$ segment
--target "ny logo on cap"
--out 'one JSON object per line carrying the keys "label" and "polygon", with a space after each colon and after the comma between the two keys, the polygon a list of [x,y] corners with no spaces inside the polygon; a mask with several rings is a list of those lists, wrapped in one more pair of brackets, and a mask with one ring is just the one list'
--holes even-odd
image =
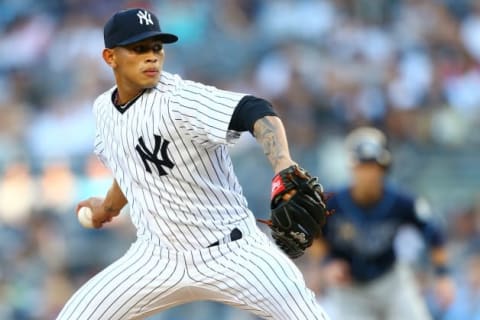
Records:
{"label": "ny logo on cap", "polygon": [[152,25],[154,24],[152,20],[151,15],[148,11],[144,10],[144,11],[139,10],[137,13],[137,15],[139,19],[139,23],[143,25],[145,21],[145,25]]}

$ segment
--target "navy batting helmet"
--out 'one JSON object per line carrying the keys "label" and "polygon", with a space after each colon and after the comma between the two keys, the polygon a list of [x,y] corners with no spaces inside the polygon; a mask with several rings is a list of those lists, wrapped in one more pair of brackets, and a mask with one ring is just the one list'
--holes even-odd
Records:
{"label": "navy batting helmet", "polygon": [[359,127],[351,132],[346,138],[345,142],[350,158],[352,164],[355,164],[365,162],[374,162],[387,169],[391,165],[392,159],[391,154],[387,146],[387,139],[384,133],[377,129],[372,127]]}

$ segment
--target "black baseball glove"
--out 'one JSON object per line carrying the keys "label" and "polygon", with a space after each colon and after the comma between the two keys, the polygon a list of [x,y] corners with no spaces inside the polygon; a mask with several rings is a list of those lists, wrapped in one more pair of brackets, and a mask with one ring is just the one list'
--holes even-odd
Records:
{"label": "black baseball glove", "polygon": [[300,257],[307,248],[311,246],[315,237],[319,236],[321,232],[321,228],[326,222],[327,217],[331,212],[327,210],[325,203],[326,197],[323,191],[323,187],[319,184],[316,177],[310,176],[308,172],[296,165],[292,165],[278,173],[272,180],[271,207],[271,213],[270,220],[267,221],[259,219],[259,221],[267,224],[271,229],[271,234],[277,245],[292,259]]}

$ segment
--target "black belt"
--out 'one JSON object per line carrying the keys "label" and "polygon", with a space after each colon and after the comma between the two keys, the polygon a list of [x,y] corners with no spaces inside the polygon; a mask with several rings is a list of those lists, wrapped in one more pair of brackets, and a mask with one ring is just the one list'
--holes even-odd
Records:
{"label": "black belt", "polygon": [[[228,236],[221,240],[223,244],[224,243],[238,240],[242,238],[242,233],[238,228],[234,228]],[[220,244],[220,240],[209,245],[208,247],[218,246]]]}

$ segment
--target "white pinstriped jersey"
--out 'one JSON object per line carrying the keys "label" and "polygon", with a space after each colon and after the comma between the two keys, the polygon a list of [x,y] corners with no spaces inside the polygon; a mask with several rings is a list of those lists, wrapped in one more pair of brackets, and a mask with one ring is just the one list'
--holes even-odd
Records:
{"label": "white pinstriped jersey", "polygon": [[[234,109],[243,95],[224,91],[201,84],[183,80],[179,77],[164,72],[157,87],[145,91],[121,112],[112,103],[114,88],[99,96],[94,105],[97,127],[95,152],[112,171],[129,201],[132,220],[136,226],[138,238],[124,255],[85,283],[68,301],[58,316],[57,320],[121,320],[140,319],[180,304],[202,300],[218,301],[251,312],[264,319],[301,320],[328,319],[311,290],[307,288],[301,273],[295,265],[257,226],[234,173],[226,145],[234,142],[238,134],[228,132],[228,126]],[[220,241],[236,227],[243,234],[235,241]]]}
{"label": "white pinstriped jersey", "polygon": [[227,130],[232,113],[244,94],[221,90],[214,87],[182,79],[163,70],[158,86],[147,90],[121,113],[113,104],[112,99],[113,88],[99,96],[94,103],[94,112],[97,127],[95,153],[111,170],[129,202],[132,222],[137,227],[137,236],[174,250],[188,250],[205,247],[228,234],[235,226],[247,232],[255,226],[254,216],[247,207],[247,202],[235,175],[228,151],[228,145],[234,143],[241,133]]}

